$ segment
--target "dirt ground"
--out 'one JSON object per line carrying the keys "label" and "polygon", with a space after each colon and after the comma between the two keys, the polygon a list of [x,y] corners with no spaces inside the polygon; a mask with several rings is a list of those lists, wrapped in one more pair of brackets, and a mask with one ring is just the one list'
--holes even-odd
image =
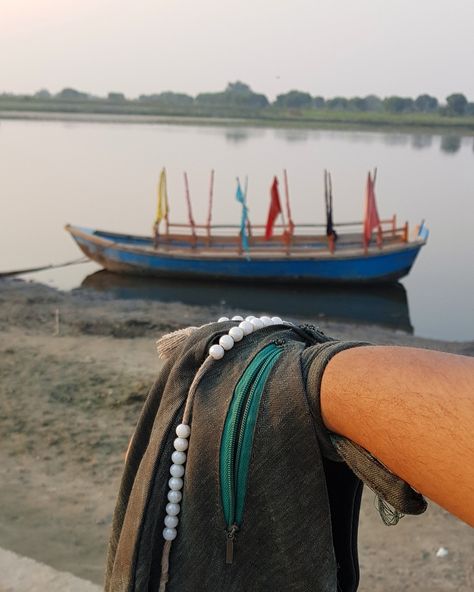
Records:
{"label": "dirt ground", "polygon": [[[99,583],[102,579],[108,534],[126,446],[149,387],[160,368],[154,342],[164,332],[184,326],[201,324],[221,315],[224,310],[146,301],[121,301],[84,291],[61,293],[43,285],[0,279],[0,546]],[[360,590],[364,592],[399,591],[466,591],[474,589],[474,531],[433,504],[422,517],[405,517],[397,527],[384,527],[375,509],[373,493],[366,491],[362,509],[359,544],[362,576]],[[405,334],[372,327],[320,323],[322,330],[339,337],[432,348],[474,356],[474,342],[456,343],[418,339]],[[445,557],[435,556],[441,546],[449,551]]]}

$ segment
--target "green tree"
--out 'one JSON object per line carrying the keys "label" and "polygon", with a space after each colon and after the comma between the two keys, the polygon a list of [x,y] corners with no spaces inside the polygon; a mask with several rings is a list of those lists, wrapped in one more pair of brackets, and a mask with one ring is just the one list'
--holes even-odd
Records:
{"label": "green tree", "polygon": [[463,94],[459,93],[455,93],[448,96],[446,100],[447,104],[447,113],[450,115],[464,115],[468,102],[466,98]]}
{"label": "green tree", "polygon": [[229,93],[244,94],[250,94],[253,92],[250,87],[250,86],[240,81],[235,81],[237,82],[231,83],[229,82],[225,90],[225,92]]}
{"label": "green tree", "polygon": [[469,102],[466,106],[465,110],[465,114],[471,116],[473,116],[474,114],[474,102]]}
{"label": "green tree", "polygon": [[333,97],[335,98],[328,99],[326,102],[326,107],[331,110],[335,110],[338,111],[343,110],[347,110],[349,103],[348,99],[343,97]]}
{"label": "green tree", "polygon": [[202,93],[198,95],[195,100],[198,105],[233,108],[247,108],[260,109],[268,106],[269,102],[266,96],[262,94],[254,93],[249,86],[239,81],[233,83],[229,83],[224,92],[212,93]]}
{"label": "green tree", "polygon": [[275,106],[282,108],[308,108],[312,106],[313,100],[309,93],[296,90],[292,90],[286,93],[278,95],[274,103]]}
{"label": "green tree", "polygon": [[153,103],[158,106],[176,108],[191,107],[195,100],[189,95],[182,93],[177,93],[170,91],[166,91],[158,94],[144,95],[139,95],[139,101],[144,102]]}
{"label": "green tree", "polygon": [[354,97],[348,100],[348,110],[355,111],[359,111],[364,112],[368,110],[368,107],[366,99],[361,97]]}
{"label": "green tree", "polygon": [[126,100],[126,98],[124,94],[119,92],[109,92],[107,98],[109,101],[114,102],[122,102]]}
{"label": "green tree", "polygon": [[237,81],[233,83],[228,83],[224,95],[227,103],[233,106],[240,106],[256,108],[261,108],[269,105],[269,101],[265,95],[253,92],[250,86],[240,81]]}
{"label": "green tree", "polygon": [[417,97],[414,102],[416,110],[421,112],[430,113],[435,112],[438,108],[438,100],[434,97],[427,94],[422,94]]}
{"label": "green tree", "polygon": [[406,113],[414,111],[414,103],[413,99],[396,96],[392,96],[384,99],[383,103],[385,110],[391,113]]}
{"label": "green tree", "polygon": [[312,103],[314,108],[317,109],[323,109],[325,106],[325,99],[321,96],[315,96],[313,99]]}
{"label": "green tree", "polygon": [[378,112],[383,111],[383,101],[376,95],[371,94],[365,97],[366,110],[369,111],[374,112]]}
{"label": "green tree", "polygon": [[35,93],[33,97],[43,99],[47,99],[51,98],[51,93],[46,89],[41,89]]}
{"label": "green tree", "polygon": [[72,88],[65,88],[57,94],[55,98],[66,100],[87,100],[90,95],[86,93],[76,90]]}

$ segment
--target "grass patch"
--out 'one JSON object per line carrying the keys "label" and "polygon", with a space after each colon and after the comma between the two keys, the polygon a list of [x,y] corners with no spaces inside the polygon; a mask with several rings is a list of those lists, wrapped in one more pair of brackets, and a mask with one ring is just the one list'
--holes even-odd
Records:
{"label": "grass patch", "polygon": [[164,107],[152,102],[134,101],[127,100],[118,102],[93,98],[85,100],[43,99],[26,97],[0,97],[0,117],[6,118],[21,117],[27,113],[50,115],[55,114],[80,114],[89,115],[134,116],[138,118],[156,118],[165,122],[204,124],[256,125],[272,127],[321,128],[344,129],[384,128],[401,129],[432,129],[453,130],[469,133],[474,133],[474,116],[448,116],[437,113],[405,113],[338,111],[323,109],[283,109],[272,106],[258,109],[216,106],[206,107],[195,105],[180,107]]}

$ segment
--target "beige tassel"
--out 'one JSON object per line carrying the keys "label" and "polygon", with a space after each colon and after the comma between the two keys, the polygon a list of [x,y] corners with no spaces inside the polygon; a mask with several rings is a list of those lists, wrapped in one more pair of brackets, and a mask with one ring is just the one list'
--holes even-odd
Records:
{"label": "beige tassel", "polygon": [[184,342],[197,328],[197,327],[192,326],[172,332],[161,337],[156,343],[159,357],[164,360],[169,359]]}

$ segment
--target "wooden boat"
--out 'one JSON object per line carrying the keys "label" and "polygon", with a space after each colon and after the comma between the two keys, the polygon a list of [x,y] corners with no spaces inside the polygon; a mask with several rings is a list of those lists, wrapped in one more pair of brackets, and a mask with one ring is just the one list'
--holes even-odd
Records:
{"label": "wooden boat", "polygon": [[410,238],[408,224],[398,228],[395,217],[380,221],[379,244],[363,245],[363,223],[349,223],[334,225],[337,235],[337,242],[323,234],[325,225],[296,225],[290,235],[282,225],[274,227],[277,232],[280,227],[284,232],[266,241],[263,226],[252,225],[247,237],[248,247],[244,249],[238,226],[169,224],[166,233],[158,237],[129,235],[70,225],[65,226],[84,254],[107,270],[119,273],[182,278],[210,278],[239,281],[250,281],[328,283],[358,283],[395,281],[408,274],[420,250],[427,240],[428,231],[422,223],[414,237]]}

